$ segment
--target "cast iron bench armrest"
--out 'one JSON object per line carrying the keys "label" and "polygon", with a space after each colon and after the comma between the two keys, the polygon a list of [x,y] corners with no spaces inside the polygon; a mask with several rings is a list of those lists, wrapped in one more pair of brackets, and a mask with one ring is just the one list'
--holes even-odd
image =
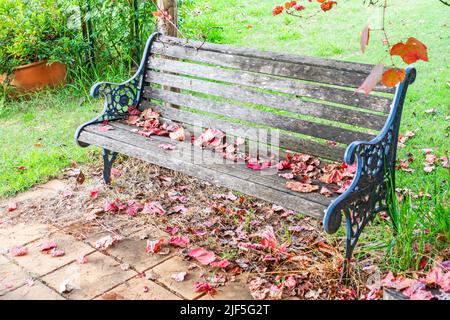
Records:
{"label": "cast iron bench armrest", "polygon": [[144,56],[138,69],[134,75],[128,80],[122,83],[118,83],[100,82],[93,85],[90,91],[90,95],[94,98],[98,97],[100,93],[105,97],[105,104],[102,113],[90,121],[80,126],[75,133],[75,141],[82,147],[86,147],[87,145],[78,141],[79,135],[85,127],[92,124],[121,119],[125,118],[127,116],[128,108],[131,105],[137,106],[137,105],[141,98],[141,90],[148,59],[144,57],[148,57],[153,43],[159,35],[158,33],[154,33],[147,41],[144,51]]}
{"label": "cast iron bench armrest", "polygon": [[325,213],[323,221],[325,231],[331,234],[337,232],[342,220],[342,212],[346,216],[347,239],[347,254],[349,258],[360,234],[365,225],[379,212],[389,210],[389,198],[395,191],[395,168],[396,154],[400,123],[404,101],[408,86],[414,82],[416,74],[414,67],[407,67],[405,80],[397,87],[389,116],[380,134],[370,141],[355,141],[348,146],[344,156],[345,163],[350,164],[357,162],[357,170],[354,178],[348,189],[331,203]]}

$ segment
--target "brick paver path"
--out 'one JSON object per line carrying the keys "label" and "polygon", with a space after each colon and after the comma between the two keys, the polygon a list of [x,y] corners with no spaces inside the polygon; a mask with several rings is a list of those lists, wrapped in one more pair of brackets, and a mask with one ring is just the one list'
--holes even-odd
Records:
{"label": "brick paver path", "polygon": [[[246,286],[240,278],[217,289],[218,293],[214,297],[194,292],[194,282],[201,280],[202,266],[193,267],[191,262],[185,261],[172,250],[163,254],[145,254],[146,241],[141,235],[143,231],[153,238],[167,237],[167,234],[152,230],[124,230],[126,238],[106,250],[96,250],[95,241],[108,233],[89,234],[84,241],[78,240],[67,232],[67,228],[60,229],[47,225],[36,223],[28,224],[21,223],[14,225],[0,225],[0,300],[11,299],[177,299],[252,299]],[[52,239],[66,253],[60,257],[54,257],[39,250],[39,244]],[[24,256],[14,257],[8,251],[14,246],[26,246],[29,252]],[[185,281],[177,282],[170,277],[174,273],[186,271],[190,268]],[[71,290],[62,293],[61,287],[65,283],[70,283]],[[19,195],[17,199],[42,195],[31,193],[27,195]],[[55,188],[40,188],[51,195]],[[83,255],[88,259],[86,263],[78,262]]]}

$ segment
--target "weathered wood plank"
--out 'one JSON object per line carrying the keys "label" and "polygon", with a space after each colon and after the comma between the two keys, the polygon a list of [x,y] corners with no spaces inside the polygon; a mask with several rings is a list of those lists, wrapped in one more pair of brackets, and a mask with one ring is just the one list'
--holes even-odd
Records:
{"label": "weathered wood plank", "polygon": [[235,55],[250,57],[260,58],[272,61],[279,61],[316,66],[320,66],[340,70],[345,70],[358,72],[368,74],[370,73],[374,65],[338,60],[304,56],[298,55],[281,53],[277,52],[263,51],[250,48],[245,48],[222,44],[217,44],[197,41],[193,40],[162,36],[159,41],[166,45],[176,45],[185,47],[189,47],[196,50],[204,50]]}
{"label": "weathered wood plank", "polygon": [[217,185],[225,187],[271,202],[278,204],[301,213],[321,219],[323,216],[323,211],[326,207],[321,204],[307,200],[299,196],[276,190],[260,183],[258,184],[229,174],[191,163],[173,156],[173,151],[165,151],[153,145],[150,139],[143,140],[140,136],[133,134],[124,135],[123,132],[116,132],[112,130],[102,133],[88,129],[81,133],[79,140],[85,143],[101,146],[101,147],[134,157],[174,170],[208,181]]}
{"label": "weathered wood plank", "polygon": [[[149,64],[149,68],[172,73],[181,74],[213,80],[231,83],[261,89],[270,90],[315,99],[338,103],[350,106],[354,106],[366,109],[388,113],[390,109],[391,99],[383,97],[362,94],[351,91],[333,87],[321,86],[309,83],[305,83],[291,79],[284,78],[238,70],[231,70],[179,61],[168,60],[152,57]],[[151,81],[149,74],[146,74],[146,81]]]}
{"label": "weathered wood plank", "polygon": [[[205,50],[203,47],[198,50],[188,46],[170,45],[162,43],[156,43],[152,48],[152,53],[216,65],[254,72],[286,77],[322,83],[356,88],[360,86],[368,75],[366,72],[362,73],[355,70],[330,68],[331,63],[326,66],[271,60],[264,59],[256,57],[251,57],[214,51]],[[383,86],[378,86],[375,90],[392,93],[393,89]]]}
{"label": "weathered wood plank", "polygon": [[[315,137],[338,142],[348,144],[356,140],[370,140],[375,137],[374,135],[331,126],[301,120],[285,116],[277,115],[272,113],[250,108],[239,108],[238,106],[227,103],[217,102],[190,95],[157,89],[148,90],[153,98],[166,102],[195,109],[206,112],[213,113],[236,119],[255,123],[271,127]],[[203,116],[198,113],[200,119]]]}
{"label": "weathered wood plank", "polygon": [[[158,112],[164,117],[173,121],[205,128],[214,128],[230,134],[234,136],[255,141],[259,140],[257,128],[247,126],[242,124],[234,123],[219,119],[213,118],[203,115],[200,118],[198,114],[172,108],[167,108],[144,101],[141,103],[145,107],[149,107]],[[305,153],[340,162],[342,161],[345,149],[337,146],[333,147],[326,144],[322,144],[311,140],[307,140],[283,133],[278,132],[278,146],[287,150]]]}
{"label": "weathered wood plank", "polygon": [[327,205],[331,202],[331,198],[327,198],[318,193],[307,193],[303,194],[290,190],[285,187],[285,180],[279,177],[276,170],[255,171],[247,168],[244,162],[234,162],[229,160],[223,159],[221,155],[210,150],[193,146],[190,142],[186,141],[181,142],[172,140],[166,137],[153,136],[149,139],[141,136],[131,131],[134,127],[116,122],[111,122],[112,126],[119,130],[104,133],[98,131],[98,127],[93,126],[87,129],[87,131],[121,140],[125,140],[138,147],[144,145],[149,148],[154,148],[156,152],[160,152],[159,144],[164,143],[169,143],[175,145],[177,149],[165,152],[175,158],[212,169],[225,174],[235,176],[236,178],[243,179],[259,184],[271,187],[279,191],[298,196],[323,205]]}
{"label": "weathered wood plank", "polygon": [[[165,86],[170,86],[178,88],[217,96],[253,104],[266,106],[277,109],[334,121],[354,125],[365,128],[380,130],[385,124],[387,117],[359,111],[330,106],[315,102],[302,100],[295,97],[289,97],[258,91],[212,82],[152,71],[148,74],[150,82]],[[146,90],[143,95],[146,96]]]}
{"label": "weathered wood plank", "polygon": [[[196,158],[205,161],[205,163],[201,164],[220,172],[229,173],[231,167],[233,171],[233,175],[237,175],[239,177],[256,183],[260,182],[264,182],[264,185],[272,186],[275,189],[295,195],[299,195],[297,192],[290,190],[285,187],[286,180],[278,176],[278,170],[270,169],[259,171],[248,169],[244,161],[236,162],[224,160],[221,156],[209,150],[203,150],[199,148],[192,148],[189,141],[180,142],[171,140],[166,137],[152,136],[152,139],[161,143],[169,143],[175,145],[178,151],[185,152],[196,152],[202,155]],[[307,199],[320,203],[324,205],[328,205],[338,195],[328,198],[318,193],[310,193],[305,195]],[[135,127],[127,125],[117,121],[111,122],[111,126],[128,132],[132,134],[137,134],[132,131]],[[326,185],[318,181],[314,181],[314,183],[321,186]],[[194,157],[186,157],[192,159]]]}

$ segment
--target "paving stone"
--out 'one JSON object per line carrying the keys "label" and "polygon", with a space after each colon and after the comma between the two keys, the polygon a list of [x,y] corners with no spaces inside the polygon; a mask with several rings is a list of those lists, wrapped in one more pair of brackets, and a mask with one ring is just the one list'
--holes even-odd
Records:
{"label": "paving stone", "polygon": [[[13,263],[3,256],[0,255],[0,297],[10,291],[23,285],[30,276],[18,266]],[[10,289],[7,288],[7,285],[11,285],[14,286]]]}
{"label": "paving stone", "polygon": [[37,186],[40,189],[44,189],[51,190],[57,192],[59,192],[64,190],[67,188],[67,184],[62,181],[63,180],[53,179],[55,180],[51,180],[44,184]]}
{"label": "paving stone", "polygon": [[[125,238],[140,233],[145,226],[136,224],[125,220],[115,222],[115,228],[114,232],[119,235]],[[86,238],[84,241],[88,243],[95,248],[95,243],[101,238],[108,235],[113,235],[115,233],[103,230],[86,234]]]}
{"label": "paving stone", "polygon": [[49,225],[39,224],[30,224],[20,223],[15,225],[9,226],[0,226],[0,253],[14,246],[21,246],[40,238],[44,237],[50,233],[56,231],[57,229]]}
{"label": "paving stone", "polygon": [[120,264],[110,257],[99,252],[95,252],[87,256],[88,262],[84,264],[80,264],[76,261],[43,277],[42,280],[51,287],[58,291],[63,281],[69,280],[74,289],[70,292],[63,295],[69,299],[92,299],[138,274],[130,269],[125,271],[120,268]]}
{"label": "paving stone", "polygon": [[237,278],[235,282],[228,282],[223,286],[217,288],[217,293],[213,296],[207,294],[201,297],[199,300],[254,300],[250,293],[248,287],[241,279]]}
{"label": "paving stone", "polygon": [[[142,272],[169,258],[173,255],[173,251],[167,251],[169,248],[166,239],[163,249],[169,254],[158,254],[146,253],[146,246],[147,240],[141,240],[136,236],[132,236],[121,241],[114,246],[109,248],[105,251],[107,254],[115,257],[124,263],[128,263],[129,265],[134,267],[140,272]],[[155,239],[164,238],[168,239],[167,235],[159,230],[159,235],[155,233],[152,234],[151,239]]]}
{"label": "paving stone", "polygon": [[[173,291],[177,292],[187,299],[193,299],[201,296],[201,293],[194,292],[194,282],[201,281],[200,275],[202,270],[201,271],[201,267],[194,268],[193,270],[188,270],[188,268],[191,263],[185,261],[180,257],[176,256],[158,265],[150,271],[158,275],[156,281],[162,283]],[[171,275],[180,272],[188,272],[188,273],[184,281],[178,282],[172,279]]]}
{"label": "paving stone", "polygon": [[15,202],[19,203],[25,201],[37,199],[47,198],[55,195],[61,191],[62,191],[68,186],[59,180],[52,180],[36,187],[31,190],[19,194],[15,197],[9,200],[8,202]]}
{"label": "paving stone", "polygon": [[124,283],[113,289],[105,293],[96,299],[105,300],[180,300],[180,298],[168,290],[159,285],[154,282],[144,278],[137,276]]}
{"label": "paving stone", "polygon": [[[27,255],[19,257],[13,257],[14,261],[25,269],[30,271],[33,274],[37,276],[41,276],[46,274],[71,262],[84,255],[86,255],[96,250],[83,243],[84,242],[77,241],[71,236],[58,231],[50,235],[50,238],[45,238],[37,240],[27,245],[28,251]],[[46,254],[39,251],[39,247],[41,243],[48,241],[49,240],[54,240],[58,246],[58,249],[61,249],[65,251],[65,255],[60,257],[53,257],[49,254]]]}
{"label": "paving stone", "polygon": [[24,285],[21,287],[13,291],[11,291],[7,294],[3,296],[0,296],[0,300],[64,300],[64,298],[56,292],[38,281],[36,281],[33,286]]}

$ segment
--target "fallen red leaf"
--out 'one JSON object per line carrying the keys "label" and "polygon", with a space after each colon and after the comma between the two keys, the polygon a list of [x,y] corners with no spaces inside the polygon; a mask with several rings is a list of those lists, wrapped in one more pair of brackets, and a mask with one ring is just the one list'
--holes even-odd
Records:
{"label": "fallen red leaf", "polygon": [[174,246],[183,247],[187,247],[190,242],[189,238],[185,236],[172,236],[169,241],[169,244]]}
{"label": "fallen red leaf", "polygon": [[65,255],[65,251],[61,249],[54,248],[50,251],[50,255],[53,257],[60,257]]}
{"label": "fallen red leaf", "polygon": [[10,254],[15,257],[22,256],[26,255],[28,253],[28,249],[26,247],[20,246],[18,247],[14,247],[9,250]]}
{"label": "fallen red leaf", "polygon": [[175,145],[167,144],[161,144],[160,143],[159,148],[166,150],[173,150],[177,147]]}
{"label": "fallen red leaf", "polygon": [[57,245],[54,241],[50,240],[50,241],[45,242],[40,245],[39,250],[42,252],[46,252],[57,247]]}
{"label": "fallen red leaf", "polygon": [[204,292],[213,295],[216,293],[216,289],[211,286],[208,282],[200,282],[198,281],[194,283],[194,291],[197,292]]}
{"label": "fallen red leaf", "polygon": [[148,214],[153,214],[164,215],[166,212],[164,208],[162,207],[160,203],[156,201],[153,201],[145,204],[142,212]]}
{"label": "fallen red leaf", "polygon": [[207,265],[216,260],[216,256],[215,256],[214,252],[206,250],[206,249],[199,247],[188,252],[188,255],[192,258],[193,258],[199,262],[204,265]]}
{"label": "fallen red leaf", "polygon": [[287,188],[294,191],[302,193],[310,193],[318,190],[319,188],[319,186],[306,183],[302,183],[297,181],[289,181],[287,182],[286,183],[286,188]]}
{"label": "fallen red leaf", "polygon": [[166,226],[165,231],[166,232],[173,236],[174,235],[178,233],[179,229],[180,228],[176,227]]}
{"label": "fallen red leaf", "polygon": [[169,136],[172,140],[183,141],[185,140],[185,132],[183,127],[178,127],[177,129],[169,134]]}
{"label": "fallen red leaf", "polygon": [[10,212],[15,211],[17,208],[17,203],[13,202],[14,203],[10,203],[7,208],[7,211]]}
{"label": "fallen red leaf", "polygon": [[210,263],[210,266],[216,268],[223,268],[223,269],[229,266],[230,264],[230,262],[226,259],[219,261],[214,261]]}
{"label": "fallen red leaf", "polygon": [[143,207],[142,205],[134,200],[129,200],[127,204],[125,212],[130,216],[136,216],[137,214]]}
{"label": "fallen red leaf", "polygon": [[161,250],[161,248],[164,242],[164,239],[160,238],[162,239],[151,241],[152,240],[147,240],[146,253],[156,253]]}
{"label": "fallen red leaf", "polygon": [[174,281],[180,282],[184,281],[187,274],[187,272],[177,272],[179,273],[175,273],[171,275],[171,279],[176,280]]}
{"label": "fallen red leaf", "polygon": [[98,189],[94,189],[90,191],[90,197],[96,199],[94,198],[98,198],[99,189],[98,191]]}

